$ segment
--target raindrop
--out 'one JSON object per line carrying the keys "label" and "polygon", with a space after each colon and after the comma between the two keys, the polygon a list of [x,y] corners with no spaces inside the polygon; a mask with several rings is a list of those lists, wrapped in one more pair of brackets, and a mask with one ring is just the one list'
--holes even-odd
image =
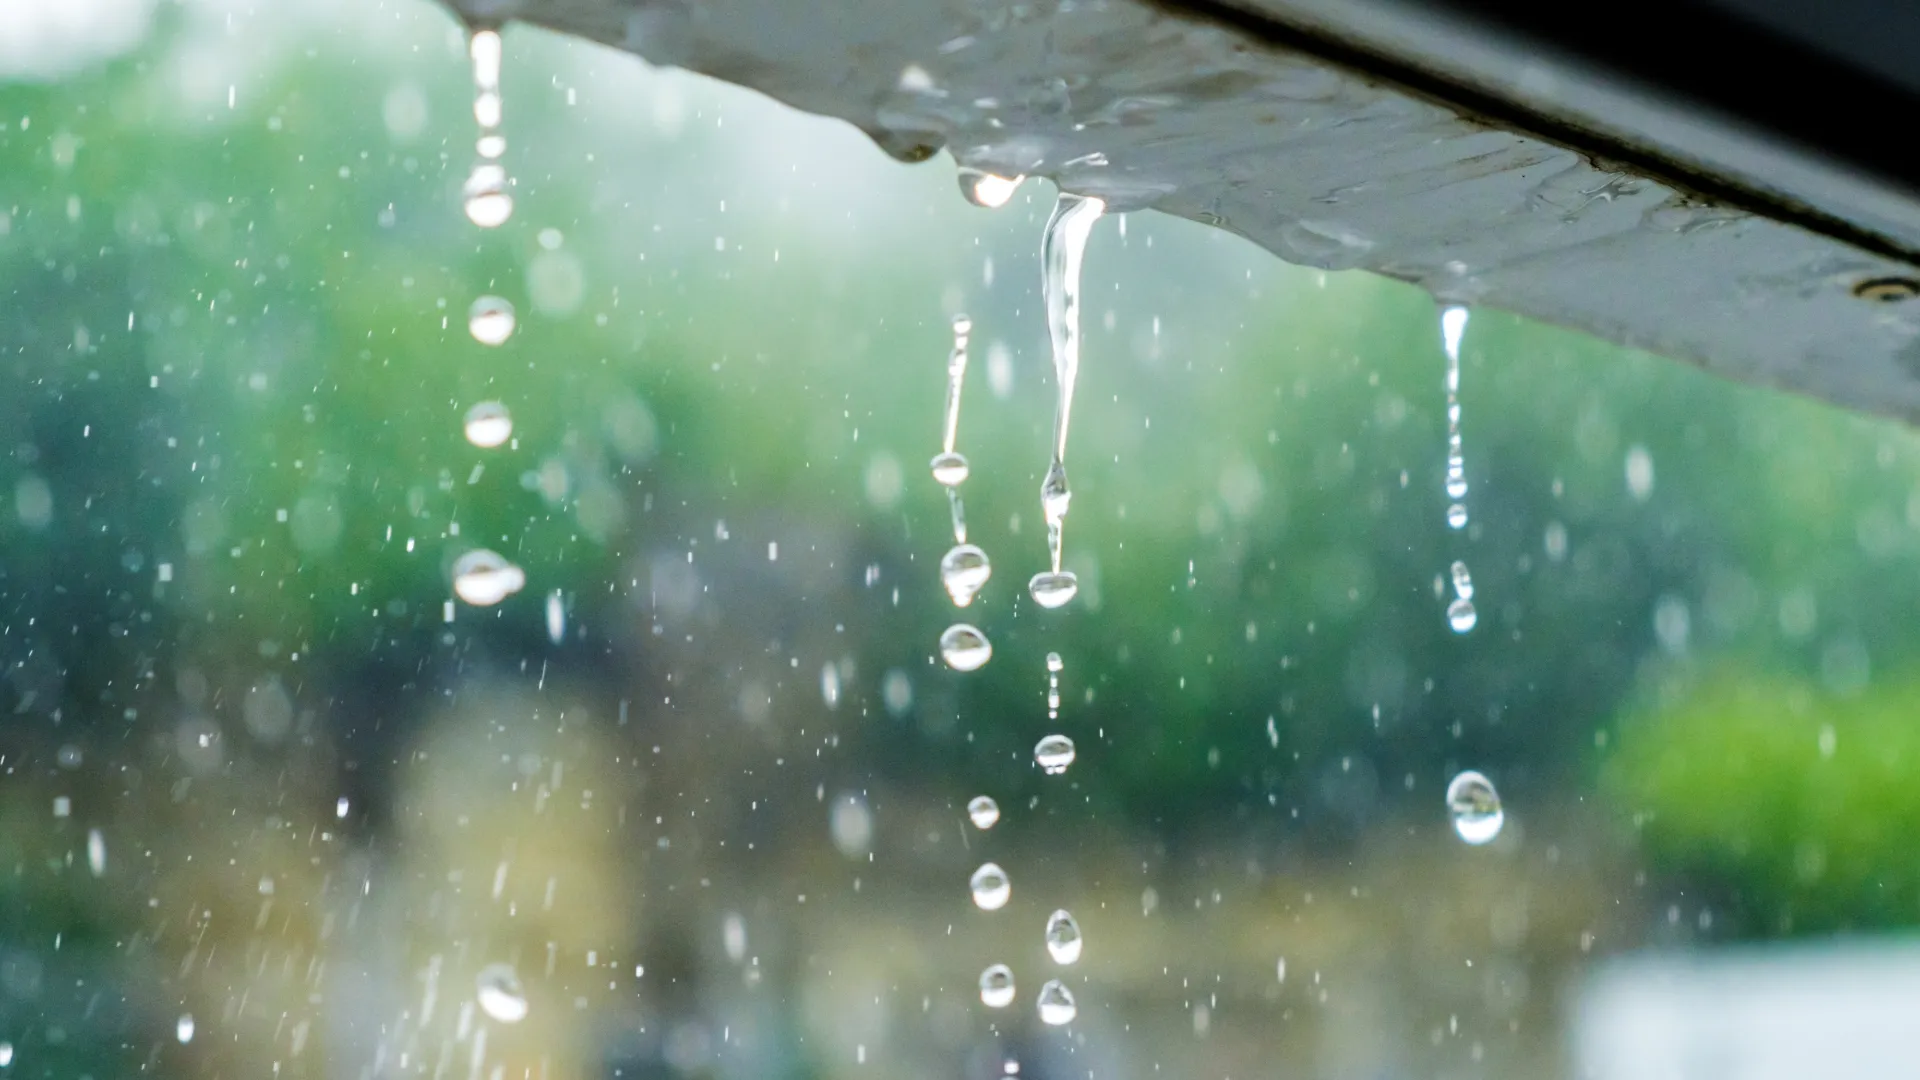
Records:
{"label": "raindrop", "polygon": [[176,1035],[177,1041],[183,1044],[191,1043],[195,1034],[195,1020],[191,1013],[182,1013],[176,1021]]}
{"label": "raindrop", "polygon": [[1076,748],[1072,739],[1062,734],[1053,734],[1044,737],[1035,745],[1034,758],[1046,774],[1057,775],[1065,772],[1076,758]]}
{"label": "raindrop", "polygon": [[1061,571],[1040,572],[1030,579],[1029,592],[1035,602],[1048,609],[1059,608],[1072,600],[1078,591],[1077,577],[1071,572]]}
{"label": "raindrop", "polygon": [[1040,1019],[1050,1026],[1061,1026],[1072,1022],[1077,1015],[1077,1006],[1071,993],[1058,979],[1045,982],[1036,999]]}
{"label": "raindrop", "polygon": [[1498,794],[1490,780],[1479,772],[1469,770],[1458,774],[1449,784],[1446,795],[1448,807],[1455,830],[1462,840],[1471,845],[1483,845],[1497,838],[1504,824],[1504,814]]}
{"label": "raindrop", "polygon": [[[502,402],[489,400],[477,403],[469,409],[464,418],[464,433],[470,443],[481,448],[495,448],[505,443],[512,434],[513,424],[509,410]],[[509,308],[508,319],[513,318]]]}
{"label": "raindrop", "polygon": [[941,635],[940,648],[943,658],[950,668],[963,672],[975,671],[985,665],[991,657],[992,649],[991,644],[980,630],[968,624],[960,623],[950,627]]}
{"label": "raindrop", "polygon": [[1469,520],[1467,508],[1463,503],[1451,503],[1446,512],[1446,521],[1450,528],[1457,530],[1464,528]]}
{"label": "raindrop", "polygon": [[563,594],[559,590],[555,590],[547,596],[545,608],[545,622],[550,642],[556,646],[561,644],[565,634],[566,620]]}
{"label": "raindrop", "polygon": [[1010,882],[1004,870],[995,863],[989,862],[981,865],[970,877],[970,890],[975,903],[982,911],[994,911],[1004,907],[1010,896]]}
{"label": "raindrop", "polygon": [[[476,226],[487,229],[497,228],[511,218],[514,200],[508,190],[510,183],[504,167],[491,161],[482,161],[476,164],[462,188],[463,206],[467,217]],[[482,139],[482,152],[491,145]]]}
{"label": "raindrop", "polygon": [[1467,600],[1472,598],[1474,590],[1468,567],[1463,561],[1455,561],[1452,565],[1450,570],[1454,591],[1460,599]]}
{"label": "raindrop", "polygon": [[841,698],[842,688],[837,664],[829,662],[823,665],[820,675],[820,686],[823,703],[830,709],[836,709]]}
{"label": "raindrop", "polygon": [[954,604],[960,607],[967,607],[992,574],[990,562],[984,551],[975,545],[962,543],[954,547],[942,558],[940,569],[942,582]]}
{"label": "raindrop", "polygon": [[474,301],[469,310],[469,330],[475,340],[485,345],[496,346],[503,344],[513,333],[516,326],[515,307],[508,301],[498,296],[484,295]]}
{"label": "raindrop", "polygon": [[1072,965],[1082,956],[1083,938],[1077,922],[1069,912],[1064,910],[1057,910],[1049,917],[1045,931],[1045,941],[1048,952],[1056,963],[1063,965]]}
{"label": "raindrop", "polygon": [[478,1004],[487,1015],[498,1022],[510,1024],[521,1022],[529,1013],[529,1004],[523,987],[514,967],[505,963],[495,963],[482,968],[476,979]]}
{"label": "raindrop", "polygon": [[994,964],[985,969],[981,974],[979,984],[981,1001],[990,1008],[1004,1008],[1012,1003],[1016,995],[1015,979],[1008,965]]}
{"label": "raindrop", "polygon": [[1477,622],[1477,612],[1472,602],[1464,598],[1456,598],[1447,608],[1447,617],[1449,625],[1454,632],[1463,634],[1472,630]]}
{"label": "raindrop", "polygon": [[492,550],[475,549],[462,554],[452,567],[454,593],[462,600],[474,606],[492,606],[518,592],[525,584],[525,572]]}
{"label": "raindrop", "polygon": [[1056,652],[1049,652],[1046,657],[1046,664],[1047,670],[1051,673],[1058,673],[1062,671],[1064,667],[1064,661],[1060,654]]}
{"label": "raindrop", "polygon": [[948,487],[954,487],[966,480],[969,474],[969,464],[964,455],[954,452],[943,452],[932,459],[930,464],[932,473],[937,482]]}
{"label": "raindrop", "polygon": [[480,131],[475,146],[480,158],[463,187],[464,209],[470,221],[482,228],[496,228],[510,218],[513,207],[506,170],[496,162],[505,152],[506,140],[498,130],[502,120],[503,103],[500,93],[500,77],[503,43],[497,30],[489,28],[477,31],[470,36],[469,47],[475,93],[473,112]]}
{"label": "raindrop", "polygon": [[1024,179],[1024,174],[1009,178],[963,165],[958,167],[957,174],[960,190],[968,202],[976,206],[989,209],[997,209],[1005,205],[1011,199]]}
{"label": "raindrop", "polygon": [[90,871],[95,878],[104,875],[107,854],[104,836],[100,828],[89,829],[87,840],[87,859]]}
{"label": "raindrop", "polygon": [[14,1053],[13,1044],[9,1041],[0,1041],[0,1068],[9,1067],[13,1061]]}
{"label": "raindrop", "polygon": [[971,799],[967,807],[967,813],[973,825],[980,830],[990,830],[1000,819],[1000,810],[995,800],[984,794]]}

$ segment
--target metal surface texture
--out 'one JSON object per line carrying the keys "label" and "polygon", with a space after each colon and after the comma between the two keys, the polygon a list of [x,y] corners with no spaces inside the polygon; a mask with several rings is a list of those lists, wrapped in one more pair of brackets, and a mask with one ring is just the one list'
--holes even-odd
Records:
{"label": "metal surface texture", "polygon": [[1012,4],[971,0],[656,0],[455,0],[469,19],[530,21],[752,88],[802,109],[850,121],[898,158],[914,160],[945,146],[959,163],[997,173],[1041,175],[1122,211],[1151,208],[1224,227],[1293,262],[1328,269],[1365,269],[1422,285],[1443,300],[1489,305],[1853,408],[1920,421],[1920,287],[1906,253],[1920,250],[1920,211],[1899,184],[1782,142],[1775,135],[1700,108],[1676,106],[1650,90],[1458,14],[1387,0],[1237,0],[1237,4],[1132,0],[1055,0]]}

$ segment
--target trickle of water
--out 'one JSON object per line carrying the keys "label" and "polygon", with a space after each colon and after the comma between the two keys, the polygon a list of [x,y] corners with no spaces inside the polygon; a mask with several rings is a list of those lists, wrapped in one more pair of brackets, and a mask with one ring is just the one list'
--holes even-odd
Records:
{"label": "trickle of water", "polygon": [[979,629],[968,624],[961,623],[949,627],[942,635],[940,641],[941,655],[949,667],[957,671],[967,672],[976,671],[988,662],[992,653],[991,644]]}
{"label": "trickle of water", "polygon": [[1464,634],[1473,629],[1477,622],[1477,612],[1472,602],[1464,598],[1457,598],[1449,604],[1446,613],[1449,625],[1454,632]]}
{"label": "trickle of water", "polygon": [[475,340],[485,345],[496,346],[503,344],[513,333],[516,326],[516,316],[514,306],[504,298],[491,295],[483,295],[475,300],[469,308],[469,330]]}
{"label": "trickle of water", "polygon": [[994,964],[985,969],[981,974],[979,981],[980,996],[982,1003],[991,1008],[1003,1008],[1011,1004],[1015,997],[1016,991],[1013,973],[1006,964]]}
{"label": "trickle of water", "polygon": [[995,863],[989,862],[981,865],[970,877],[970,889],[975,905],[984,911],[996,911],[1003,907],[1010,899],[1010,882],[1005,871]]}
{"label": "trickle of water", "polygon": [[1489,779],[1477,771],[1467,770],[1457,775],[1448,785],[1446,798],[1454,829],[1463,841],[1474,846],[1487,844],[1498,836],[1504,825],[1504,814],[1498,793]]}
{"label": "trickle of water", "polygon": [[1045,983],[1037,996],[1036,1001],[1040,1019],[1050,1026],[1061,1026],[1072,1022],[1077,1015],[1077,1006],[1072,994],[1061,981],[1054,979]]}
{"label": "trickle of water", "polygon": [[967,607],[992,574],[990,562],[984,551],[975,545],[962,543],[949,550],[943,558],[940,565],[941,580],[954,604],[962,608]]}
{"label": "trickle of water", "polygon": [[933,475],[937,482],[948,487],[953,487],[963,482],[968,477],[970,469],[967,459],[957,452],[943,452],[933,458],[930,464]]}
{"label": "trickle of water", "polygon": [[1071,496],[1064,461],[1068,439],[1071,407],[1080,359],[1080,280],[1085,248],[1094,224],[1105,211],[1104,200],[1061,192],[1042,238],[1043,287],[1057,390],[1052,453],[1041,491],[1043,516],[1046,521],[1053,579],[1050,597],[1055,603],[1048,603],[1033,586],[1039,584],[1038,578],[1029,586],[1036,600],[1046,606],[1057,606],[1071,599],[1072,591],[1061,594],[1063,527]]}
{"label": "trickle of water", "polygon": [[493,606],[521,590],[525,584],[525,572],[494,551],[482,548],[465,552],[452,564],[453,591],[462,601],[475,606]]}
{"label": "trickle of water", "polygon": [[953,343],[948,360],[948,382],[942,444],[944,453],[950,454],[955,451],[965,373],[968,365],[968,345],[972,322],[966,314],[957,314],[952,320]]}
{"label": "trickle of water", "polygon": [[1053,734],[1044,737],[1035,745],[1034,758],[1046,774],[1053,775],[1063,774],[1076,758],[1077,751],[1072,739],[1062,734]]}
{"label": "trickle of water", "polygon": [[514,968],[506,963],[494,963],[482,968],[476,979],[476,999],[482,1010],[491,1018],[502,1023],[518,1023],[528,1015],[529,1005],[524,989]]}
{"label": "trickle of water", "polygon": [[479,128],[476,151],[480,158],[463,188],[464,208],[470,220],[481,228],[496,228],[511,217],[513,202],[507,191],[509,183],[505,169],[496,162],[505,153],[506,141],[499,129],[502,120],[503,106],[500,91],[500,76],[503,45],[499,32],[491,27],[475,31],[470,37],[469,46],[475,92],[473,111]]}
{"label": "trickle of water", "polygon": [[973,205],[989,209],[997,209],[1005,205],[1012,197],[1025,178],[1023,174],[1008,178],[961,164],[956,171],[961,194]]}
{"label": "trickle of water", "polygon": [[565,633],[565,611],[563,595],[558,589],[548,595],[545,608],[545,621],[550,642],[555,645],[561,644]]}
{"label": "trickle of water", "polygon": [[513,422],[509,411],[503,403],[489,400],[477,403],[469,409],[464,418],[464,433],[470,443],[481,448],[495,448],[505,443],[512,436]]}
{"label": "trickle of water", "polygon": [[1467,520],[1466,508],[1462,502],[1468,491],[1464,468],[1463,444],[1460,423],[1460,350],[1468,320],[1468,309],[1459,305],[1449,305],[1441,312],[1441,330],[1447,361],[1445,383],[1447,399],[1448,445],[1444,491],[1452,502],[1448,511],[1448,523],[1454,529],[1463,528]]}
{"label": "trickle of water", "polygon": [[195,1020],[191,1013],[181,1013],[176,1022],[176,1035],[177,1041],[183,1044],[190,1043],[194,1037],[196,1028]]}
{"label": "trickle of water", "polygon": [[975,827],[983,831],[990,829],[1000,820],[1000,810],[995,800],[984,794],[971,799],[967,807],[968,816]]}
{"label": "trickle of water", "polygon": [[1046,660],[1048,675],[1048,708],[1050,720],[1057,720],[1060,704],[1059,675],[1065,664],[1058,652],[1048,652]]}
{"label": "trickle of water", "polygon": [[1055,911],[1049,918],[1045,930],[1045,942],[1047,950],[1055,962],[1062,965],[1072,965],[1082,956],[1083,938],[1077,922],[1069,912],[1063,909]]}

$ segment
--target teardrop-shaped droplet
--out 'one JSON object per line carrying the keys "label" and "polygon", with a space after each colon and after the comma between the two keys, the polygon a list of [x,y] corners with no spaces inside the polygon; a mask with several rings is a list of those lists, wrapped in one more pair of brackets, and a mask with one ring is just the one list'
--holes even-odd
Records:
{"label": "teardrop-shaped droplet", "polygon": [[496,605],[523,588],[526,580],[524,571],[497,553],[487,549],[474,549],[461,555],[452,566],[453,588],[457,597],[475,607]]}
{"label": "teardrop-shaped droplet", "polygon": [[1456,530],[1464,528],[1468,522],[1468,512],[1465,504],[1456,502],[1449,505],[1446,514],[1446,519],[1449,527]]}
{"label": "teardrop-shaped droplet", "polygon": [[985,665],[991,657],[992,647],[985,635],[975,627],[965,623],[952,625],[942,635],[940,641],[941,655],[950,668],[963,672],[975,671]]}
{"label": "teardrop-shaped droplet", "polygon": [[1000,810],[995,800],[984,794],[971,799],[967,807],[968,816],[974,826],[981,830],[991,829],[1000,819]]}
{"label": "teardrop-shaped droplet", "polygon": [[1072,600],[1077,593],[1078,587],[1076,575],[1069,571],[1052,572],[1048,571],[1034,575],[1029,581],[1029,592],[1035,602],[1048,609],[1059,608]]}
{"label": "teardrop-shaped droplet", "polygon": [[1490,780],[1479,772],[1469,770],[1458,774],[1449,784],[1446,795],[1448,808],[1455,831],[1465,843],[1478,846],[1488,843],[1498,836],[1504,826],[1504,812],[1497,792]]}
{"label": "teardrop-shaped droplet", "polygon": [[972,544],[958,544],[943,557],[940,569],[942,582],[954,604],[965,608],[989,579],[991,574],[990,560],[982,549]]}
{"label": "teardrop-shaped droplet", "polygon": [[964,165],[958,168],[957,173],[960,190],[968,202],[982,208],[997,209],[1003,206],[1011,199],[1024,179],[1024,175],[1005,177]]}
{"label": "teardrop-shaped droplet", "polygon": [[1472,602],[1464,598],[1457,598],[1447,607],[1447,617],[1449,625],[1454,632],[1464,634],[1473,629],[1477,622],[1477,613]]}
{"label": "teardrop-shaped droplet", "polygon": [[973,901],[982,911],[994,911],[1003,907],[1010,897],[1010,882],[1005,871],[995,863],[989,862],[981,865],[971,876],[970,887]]}
{"label": "teardrop-shaped droplet", "polygon": [[932,473],[937,482],[948,487],[954,487],[966,480],[970,471],[970,466],[965,456],[957,452],[945,452],[934,457],[931,462]]}
{"label": "teardrop-shaped droplet", "polygon": [[1081,957],[1083,943],[1081,931],[1074,917],[1067,910],[1056,910],[1048,919],[1045,932],[1045,942],[1047,950],[1055,962],[1062,965],[1071,965]]}
{"label": "teardrop-shaped droplet", "polygon": [[1469,570],[1466,564],[1462,561],[1456,561],[1451,564],[1450,572],[1454,591],[1459,598],[1470,600],[1474,594],[1474,589]]}
{"label": "teardrop-shaped droplet", "polygon": [[1012,1003],[1016,994],[1015,980],[1012,972],[1008,966],[1003,964],[994,964],[985,969],[980,976],[979,985],[981,1002],[990,1008],[1004,1008]]}
{"label": "teardrop-shaped droplet", "polygon": [[1077,1015],[1077,1006],[1072,994],[1061,981],[1054,979],[1044,984],[1036,999],[1040,1019],[1050,1026],[1061,1026],[1072,1022]]}
{"label": "teardrop-shaped droplet", "polygon": [[1072,739],[1062,734],[1051,734],[1041,739],[1036,745],[1034,751],[1034,758],[1046,774],[1057,775],[1065,772],[1075,759],[1077,751]]}
{"label": "teardrop-shaped droplet", "polygon": [[475,340],[485,345],[496,346],[503,344],[513,333],[516,326],[516,316],[514,306],[505,299],[497,296],[485,295],[476,299],[470,307],[469,316],[469,330]]}
{"label": "teardrop-shaped droplet", "polygon": [[507,963],[495,963],[484,967],[477,976],[477,1001],[483,1011],[491,1018],[502,1023],[518,1023],[528,1015],[529,1005],[523,986],[514,968]]}
{"label": "teardrop-shaped droplet", "polygon": [[513,424],[510,412],[504,404],[498,401],[483,401],[472,406],[465,415],[464,424],[465,436],[471,444],[483,448],[494,448],[503,444],[512,436]]}
{"label": "teardrop-shaped droplet", "polygon": [[513,200],[509,190],[510,184],[505,168],[491,160],[483,160],[475,165],[462,190],[464,210],[470,221],[478,227],[490,229],[504,224],[512,215]]}

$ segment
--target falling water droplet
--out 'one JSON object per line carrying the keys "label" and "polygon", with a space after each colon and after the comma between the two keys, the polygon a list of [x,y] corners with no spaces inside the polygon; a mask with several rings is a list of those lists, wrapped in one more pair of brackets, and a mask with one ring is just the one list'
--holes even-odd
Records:
{"label": "falling water droplet", "polygon": [[487,229],[497,228],[511,218],[514,203],[509,191],[510,181],[504,167],[492,161],[483,161],[475,165],[462,187],[463,207],[467,217],[476,226]]}
{"label": "falling water droplet", "polygon": [[1059,676],[1065,664],[1058,652],[1048,652],[1046,660],[1048,675],[1048,712],[1050,721],[1057,719],[1061,701],[1059,683]]}
{"label": "falling water droplet", "polygon": [[941,654],[948,666],[956,671],[967,672],[975,671],[985,665],[991,657],[992,651],[991,645],[983,633],[975,627],[965,623],[952,625],[942,635],[940,641]]}
{"label": "falling water droplet", "polygon": [[968,816],[975,827],[981,830],[991,829],[1000,819],[1000,810],[995,800],[984,794],[971,799],[967,807]]}
{"label": "falling water droplet", "polygon": [[985,969],[981,974],[979,982],[981,1000],[987,1007],[997,1009],[1006,1007],[1012,1003],[1016,995],[1016,989],[1013,973],[1006,964],[994,964]]}
{"label": "falling water droplet", "polygon": [[191,1013],[181,1013],[176,1022],[176,1040],[183,1044],[190,1043],[194,1038],[196,1027],[194,1018]]}
{"label": "falling water droplet", "polygon": [[555,645],[561,644],[564,637],[566,624],[564,601],[561,591],[555,590],[548,595],[545,608],[546,627],[550,642]]}
{"label": "falling water droplet", "polygon": [[464,424],[465,436],[472,445],[482,448],[495,448],[505,443],[512,434],[513,424],[510,412],[504,404],[498,401],[484,401],[473,405],[465,415]]}
{"label": "falling water droplet", "polygon": [[1072,965],[1082,956],[1083,938],[1077,922],[1069,912],[1063,909],[1055,911],[1049,918],[1045,930],[1045,942],[1047,950],[1055,962],[1062,965]]}
{"label": "falling water droplet", "polygon": [[1448,786],[1446,798],[1454,829],[1464,842],[1477,846],[1489,843],[1499,835],[1504,824],[1504,814],[1498,794],[1490,780],[1479,772],[1468,770],[1454,777]]}
{"label": "falling water droplet", "polygon": [[1455,561],[1452,565],[1450,570],[1453,588],[1459,599],[1471,599],[1474,591],[1469,569],[1463,561]]}
{"label": "falling water droplet", "polygon": [[954,452],[943,452],[932,459],[931,464],[932,474],[938,483],[953,488],[963,482],[969,476],[969,464],[964,455]]}
{"label": "falling water droplet", "polygon": [[1464,528],[1468,523],[1469,519],[1468,510],[1464,504],[1455,502],[1449,505],[1446,512],[1446,521],[1450,528],[1457,530]]}
{"label": "falling water droplet", "polygon": [[940,569],[942,582],[954,604],[960,607],[967,607],[992,574],[990,562],[983,549],[971,544],[958,544],[942,558]]}
{"label": "falling water droplet", "polygon": [[1059,608],[1072,600],[1077,593],[1077,577],[1072,572],[1062,571],[1057,572],[1047,571],[1035,575],[1029,581],[1029,592],[1035,602],[1048,609]]}
{"label": "falling water droplet", "polygon": [[0,1041],[0,1068],[4,1068],[11,1065],[14,1057],[14,1051],[13,1044],[9,1041]]}
{"label": "falling water droplet", "polygon": [[490,549],[475,549],[462,554],[452,567],[454,593],[462,600],[474,606],[493,606],[521,590],[525,584],[525,572]]}
{"label": "falling water droplet", "polygon": [[1077,1015],[1077,1006],[1071,992],[1056,978],[1045,983],[1036,999],[1040,1019],[1050,1026],[1061,1026],[1072,1022]]}
{"label": "falling water droplet", "polygon": [[1477,612],[1472,602],[1464,598],[1457,598],[1449,604],[1446,612],[1449,625],[1454,632],[1464,634],[1473,629],[1477,622]]}
{"label": "falling water droplet", "polygon": [[490,1018],[502,1023],[518,1023],[528,1015],[529,1005],[523,986],[514,968],[505,962],[486,965],[479,973],[476,980],[478,1005]]}
{"label": "falling water droplet", "polygon": [[836,709],[841,699],[842,687],[837,664],[829,662],[822,666],[820,677],[820,686],[823,703],[830,709]]}
{"label": "falling water droplet", "polygon": [[87,858],[90,871],[95,878],[103,875],[106,867],[107,850],[103,832],[97,828],[89,829],[87,841]]}
{"label": "falling water droplet", "polygon": [[1010,882],[1004,870],[995,863],[989,862],[981,865],[971,876],[970,887],[973,901],[982,911],[994,911],[1003,907],[1010,897]]}
{"label": "falling water droplet", "polygon": [[1024,175],[1005,177],[963,165],[956,169],[961,192],[968,202],[976,206],[989,209],[997,209],[1005,205],[1011,199],[1024,179]]}
{"label": "falling water droplet", "polygon": [[1046,657],[1046,666],[1048,671],[1056,674],[1062,671],[1064,667],[1064,660],[1058,652],[1049,652]]}
{"label": "falling water droplet", "polygon": [[485,345],[496,346],[503,344],[513,334],[516,324],[514,305],[499,296],[485,295],[475,300],[469,310],[469,330],[474,339]]}
{"label": "falling water droplet", "polygon": [[1077,751],[1072,739],[1062,734],[1053,734],[1044,737],[1035,745],[1034,758],[1046,774],[1053,775],[1064,773],[1076,758]]}

